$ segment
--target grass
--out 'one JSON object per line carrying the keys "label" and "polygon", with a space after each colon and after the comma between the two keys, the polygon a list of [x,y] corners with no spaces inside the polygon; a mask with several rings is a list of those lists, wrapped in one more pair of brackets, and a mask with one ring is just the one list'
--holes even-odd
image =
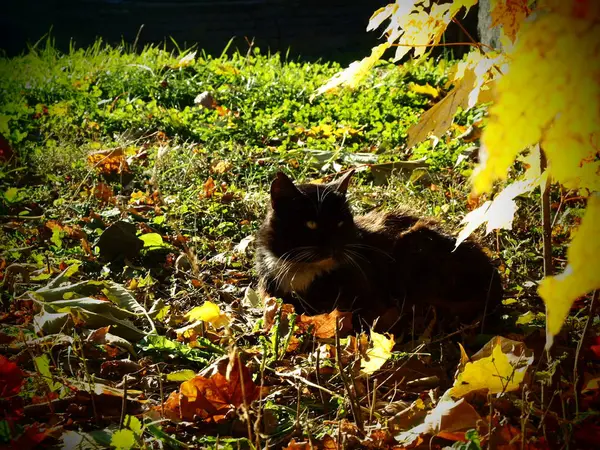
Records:
{"label": "grass", "polygon": [[[360,89],[310,98],[315,89],[341,68],[335,63],[299,63],[252,48],[245,54],[218,57],[170,53],[153,46],[136,53],[125,47],[109,47],[100,43],[62,55],[48,40],[18,58],[0,58],[0,133],[10,142],[3,154],[15,153],[0,170],[0,214],[6,221],[0,243],[4,282],[2,332],[5,336],[32,336],[32,320],[42,306],[52,308],[39,293],[28,296],[71,266],[70,282],[96,280],[122,284],[151,316],[135,317],[134,324],[146,330],[152,321],[161,339],[131,339],[137,355],[146,359],[132,372],[146,374],[147,386],[132,374],[133,389],[144,389],[155,406],[180,384],[162,375],[187,368],[198,371],[234,347],[248,354],[247,364],[265,381],[281,387],[280,393],[270,395],[255,414],[264,414],[272,423],[259,438],[252,430],[245,435],[282,444],[293,432],[319,439],[338,432],[340,420],[352,417],[347,402],[314,390],[302,400],[304,385],[273,382],[278,371],[290,369],[291,360],[279,346],[288,341],[282,326],[261,334],[262,310],[251,307],[252,293],[246,287],[255,285],[251,251],[238,250],[234,246],[255,232],[263,216],[270,179],[282,168],[299,180],[329,179],[345,167],[359,167],[350,198],[357,212],[406,204],[456,230],[467,209],[472,159],[457,160],[475,144],[458,137],[483,115],[483,109],[460,114],[449,133],[434,146],[430,140],[408,150],[405,146],[407,129],[436,99],[418,92],[414,85],[430,85],[444,95],[447,61],[378,65]],[[69,398],[64,386],[91,382],[123,388],[126,370],[120,361],[132,352],[120,340],[91,345],[86,329],[107,326],[87,309],[78,303],[78,322],[68,331],[52,322],[50,336],[35,352],[49,351],[54,385],[46,385],[39,366],[20,359],[25,369],[38,374],[20,394],[49,399]],[[529,300],[541,271],[541,249],[536,199],[524,200],[513,230],[484,238],[504,274],[508,297],[518,299],[507,310],[504,334],[523,331],[514,320],[534,306]],[[133,432],[138,446],[150,448],[152,438],[177,448],[175,439],[222,448],[251,445],[245,440],[222,441],[200,436],[241,436],[246,432],[203,423],[194,428],[150,425],[147,419],[143,433]],[[214,301],[233,318],[230,336],[203,330],[190,341],[175,342],[176,330],[186,323],[182,314],[207,300]],[[133,224],[137,234],[151,242],[137,256],[107,263],[100,257],[101,237],[118,219]],[[139,410],[119,406],[121,418],[100,420],[108,399],[98,396],[93,412],[64,427],[63,431],[102,430],[114,434],[124,414],[139,415]],[[93,293],[94,298],[120,298],[130,309],[134,301],[104,285]],[[563,240],[581,209],[574,207],[562,211]],[[308,353],[299,352],[294,363],[309,373],[315,365]],[[428,169],[404,170],[398,162],[424,159]],[[327,376],[322,382],[337,393],[345,390],[341,379]],[[526,324],[529,334],[543,332],[543,315]],[[195,103],[196,97],[206,91],[215,99],[207,108]],[[120,252],[132,242],[115,233],[111,240]],[[454,344],[443,349],[450,359],[459,357]],[[24,338],[14,339],[11,352],[21,352]],[[83,294],[73,287],[67,298],[79,299]],[[316,343],[304,335],[304,351]],[[6,423],[34,423],[22,417]],[[385,177],[391,164],[396,169],[391,177]],[[391,403],[395,399],[390,390],[384,397]],[[337,362],[330,359],[322,363],[334,368]],[[70,344],[60,340],[65,334],[73,340]],[[91,436],[98,443],[107,437]]]}

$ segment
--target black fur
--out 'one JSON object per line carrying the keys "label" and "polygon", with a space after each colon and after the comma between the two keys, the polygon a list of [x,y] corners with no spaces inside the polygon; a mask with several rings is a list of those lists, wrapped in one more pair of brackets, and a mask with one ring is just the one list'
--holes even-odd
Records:
{"label": "black fur", "polygon": [[454,251],[455,239],[442,231],[435,222],[401,211],[390,213],[371,213],[365,216],[353,217],[345,196],[351,173],[333,184],[295,184],[286,176],[280,172],[271,187],[271,205],[258,235],[256,265],[263,295],[280,297],[308,313],[327,312],[336,308],[355,312],[369,323],[379,316],[384,316],[383,327],[393,324],[401,310],[408,312],[413,305],[435,305],[437,310],[468,321],[486,311],[491,311],[502,299],[502,289],[499,274],[480,246],[471,240],[465,241]]}

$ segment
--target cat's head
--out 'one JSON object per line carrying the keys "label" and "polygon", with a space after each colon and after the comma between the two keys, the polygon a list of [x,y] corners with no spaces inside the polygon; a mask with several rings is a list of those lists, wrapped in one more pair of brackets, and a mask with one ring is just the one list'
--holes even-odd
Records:
{"label": "cat's head", "polygon": [[265,243],[273,254],[287,261],[314,263],[320,261],[341,259],[346,245],[355,242],[357,231],[346,197],[346,193],[353,170],[349,171],[336,181],[326,184],[303,184],[295,185],[291,179],[280,171],[270,186],[271,207],[263,228],[263,234],[269,235]]}

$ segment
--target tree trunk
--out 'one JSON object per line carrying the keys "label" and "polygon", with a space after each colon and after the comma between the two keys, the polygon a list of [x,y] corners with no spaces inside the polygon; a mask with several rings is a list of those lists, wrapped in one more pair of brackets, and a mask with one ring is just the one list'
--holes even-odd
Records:
{"label": "tree trunk", "polygon": [[490,46],[499,50],[501,50],[500,35],[500,31],[499,27],[492,27],[491,8],[491,0],[479,0],[478,25],[479,38],[482,43]]}

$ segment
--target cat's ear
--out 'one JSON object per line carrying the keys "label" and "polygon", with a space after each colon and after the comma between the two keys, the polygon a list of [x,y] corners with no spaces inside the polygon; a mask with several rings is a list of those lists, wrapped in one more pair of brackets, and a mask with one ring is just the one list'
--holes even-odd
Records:
{"label": "cat's ear", "polygon": [[351,178],[355,171],[356,170],[352,169],[348,171],[347,171],[344,175],[330,184],[334,186],[336,191],[344,195],[346,194],[349,184]]}
{"label": "cat's ear", "polygon": [[301,194],[301,193],[290,178],[282,172],[277,172],[276,177],[271,184],[270,190],[271,198],[271,205],[274,207],[279,200],[284,199],[288,199],[293,198]]}

